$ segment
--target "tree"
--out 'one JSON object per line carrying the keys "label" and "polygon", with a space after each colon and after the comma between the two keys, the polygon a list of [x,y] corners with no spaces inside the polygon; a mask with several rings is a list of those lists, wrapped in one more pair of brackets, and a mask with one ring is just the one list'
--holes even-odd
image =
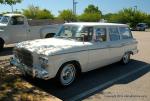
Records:
{"label": "tree", "polygon": [[64,10],[59,12],[58,18],[68,22],[72,21],[76,21],[77,19],[76,15],[71,11],[73,10],[71,10],[67,9],[69,10]]}
{"label": "tree", "polygon": [[84,13],[82,14],[78,17],[79,21],[93,22],[95,22],[100,21],[102,13],[101,12],[98,7],[97,7],[93,5],[89,5],[86,9],[85,7]]}
{"label": "tree", "polygon": [[100,21],[101,16],[100,15],[99,13],[84,13],[78,17],[79,21],[90,22],[96,22]]}
{"label": "tree", "polygon": [[32,19],[53,19],[54,17],[51,13],[51,12],[46,9],[43,9],[43,10],[38,7],[36,7],[32,5],[30,5],[27,9],[23,9],[23,13],[27,18]]}
{"label": "tree", "polygon": [[134,28],[139,22],[149,22],[145,19],[149,19],[147,17],[149,16],[145,13],[138,10],[137,10],[130,8],[126,8],[121,10],[117,13],[115,14],[109,14],[104,16],[107,21],[108,19],[108,22],[114,22],[127,24],[131,25],[129,26]]}
{"label": "tree", "polygon": [[27,18],[32,19],[36,19],[37,15],[38,17],[38,12],[40,11],[39,7],[36,7],[32,5],[30,5],[30,7],[29,5],[27,9],[23,9],[23,13]]}
{"label": "tree", "polygon": [[54,17],[51,13],[51,12],[46,9],[42,9],[44,10],[41,10],[38,12],[37,19],[54,19]]}
{"label": "tree", "polygon": [[23,1],[21,0],[0,0],[0,3],[3,4],[7,4],[11,6],[12,11],[13,13],[13,5],[18,4],[16,3],[21,3]]}
{"label": "tree", "polygon": [[86,9],[85,7],[84,13],[99,13],[101,15],[102,14],[98,7],[97,7],[93,5],[89,5]]}

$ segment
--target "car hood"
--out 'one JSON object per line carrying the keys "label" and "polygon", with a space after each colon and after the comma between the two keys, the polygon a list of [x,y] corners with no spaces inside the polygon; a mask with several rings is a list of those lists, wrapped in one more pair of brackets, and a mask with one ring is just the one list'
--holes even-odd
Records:
{"label": "car hood", "polygon": [[35,53],[45,55],[47,56],[52,55],[63,54],[71,52],[80,51],[78,50],[82,50],[84,49],[85,51],[86,46],[90,44],[90,43],[79,42],[74,40],[65,39],[55,38],[50,38],[48,39],[41,39],[30,41],[28,41],[22,42],[16,45],[17,48],[23,48],[28,50],[32,52],[37,52]]}

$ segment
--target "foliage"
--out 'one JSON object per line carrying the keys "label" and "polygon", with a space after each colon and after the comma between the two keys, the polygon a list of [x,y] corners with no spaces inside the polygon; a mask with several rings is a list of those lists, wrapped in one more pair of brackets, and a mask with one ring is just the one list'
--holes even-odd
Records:
{"label": "foliage", "polygon": [[95,22],[100,21],[101,16],[99,15],[101,14],[95,13],[84,13],[78,17],[79,21],[90,22]]}
{"label": "foliage", "polygon": [[147,18],[148,16],[149,15],[145,13],[138,10],[137,10],[130,8],[126,8],[122,10],[115,14],[108,14],[103,17],[107,20],[109,21],[107,22],[111,22],[124,23],[126,24],[127,23],[131,26],[129,27],[134,27],[138,24],[136,23],[144,22],[148,22],[145,20],[149,18]]}
{"label": "foliage", "polygon": [[16,3],[21,3],[23,1],[21,0],[0,0],[0,4],[7,4],[11,6],[12,12],[14,12],[13,9],[13,5],[18,4]]}
{"label": "foliage", "polygon": [[83,14],[82,14],[78,17],[79,21],[93,22],[95,22],[100,21],[102,13],[101,12],[98,7],[95,7],[94,5],[90,5],[86,8],[85,9]]}
{"label": "foliage", "polygon": [[2,4],[15,5],[17,3],[21,3],[23,1],[21,0],[0,0],[1,5]]}
{"label": "foliage", "polygon": [[69,10],[64,10],[59,12],[58,18],[68,22],[72,21],[76,21],[77,19],[76,15],[75,14],[74,15],[72,11],[68,9]]}
{"label": "foliage", "polygon": [[23,9],[23,13],[27,18],[32,19],[53,19],[54,17],[51,13],[51,12],[45,9],[43,9],[43,10],[38,7],[36,7],[32,5],[30,5],[27,9]]}
{"label": "foliage", "polygon": [[51,12],[46,9],[42,10],[41,9],[38,13],[37,19],[54,19],[54,17],[51,13]]}
{"label": "foliage", "polygon": [[89,5],[87,6],[89,7],[85,8],[84,13],[97,13],[102,14],[98,7],[97,7],[93,5]]}

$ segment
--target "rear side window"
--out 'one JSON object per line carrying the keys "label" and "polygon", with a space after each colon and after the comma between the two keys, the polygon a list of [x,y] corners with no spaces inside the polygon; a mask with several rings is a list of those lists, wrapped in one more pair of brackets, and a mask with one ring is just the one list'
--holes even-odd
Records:
{"label": "rear side window", "polygon": [[110,41],[115,41],[120,40],[120,35],[117,27],[111,27],[113,28],[109,28],[109,33]]}
{"label": "rear side window", "polygon": [[120,32],[120,33],[122,37],[122,39],[127,39],[132,38],[132,35],[130,29],[126,27],[121,27],[119,28]]}
{"label": "rear side window", "polygon": [[96,34],[95,41],[98,41],[103,42],[107,41],[107,37],[106,28],[96,28],[95,33]]}

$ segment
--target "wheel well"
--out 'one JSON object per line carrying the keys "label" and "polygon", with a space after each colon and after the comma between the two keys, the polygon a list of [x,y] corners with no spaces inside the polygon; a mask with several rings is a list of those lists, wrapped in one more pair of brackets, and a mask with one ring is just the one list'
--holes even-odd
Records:
{"label": "wheel well", "polygon": [[45,36],[45,38],[49,38],[54,37],[55,33],[47,33]]}
{"label": "wheel well", "polygon": [[131,51],[128,52],[132,55],[133,55],[133,52]]}
{"label": "wheel well", "polygon": [[58,74],[61,69],[61,67],[62,69],[64,65],[65,67],[65,65],[70,63],[74,64],[77,71],[77,75],[78,77],[81,73],[81,66],[79,62],[75,60],[71,60],[73,61],[64,62],[66,63],[62,64],[57,73]]}
{"label": "wheel well", "polygon": [[1,41],[4,45],[5,41],[1,38],[0,37],[0,43]]}
{"label": "wheel well", "polygon": [[128,51],[125,53],[131,53],[129,54],[133,55],[133,52],[132,51]]}

